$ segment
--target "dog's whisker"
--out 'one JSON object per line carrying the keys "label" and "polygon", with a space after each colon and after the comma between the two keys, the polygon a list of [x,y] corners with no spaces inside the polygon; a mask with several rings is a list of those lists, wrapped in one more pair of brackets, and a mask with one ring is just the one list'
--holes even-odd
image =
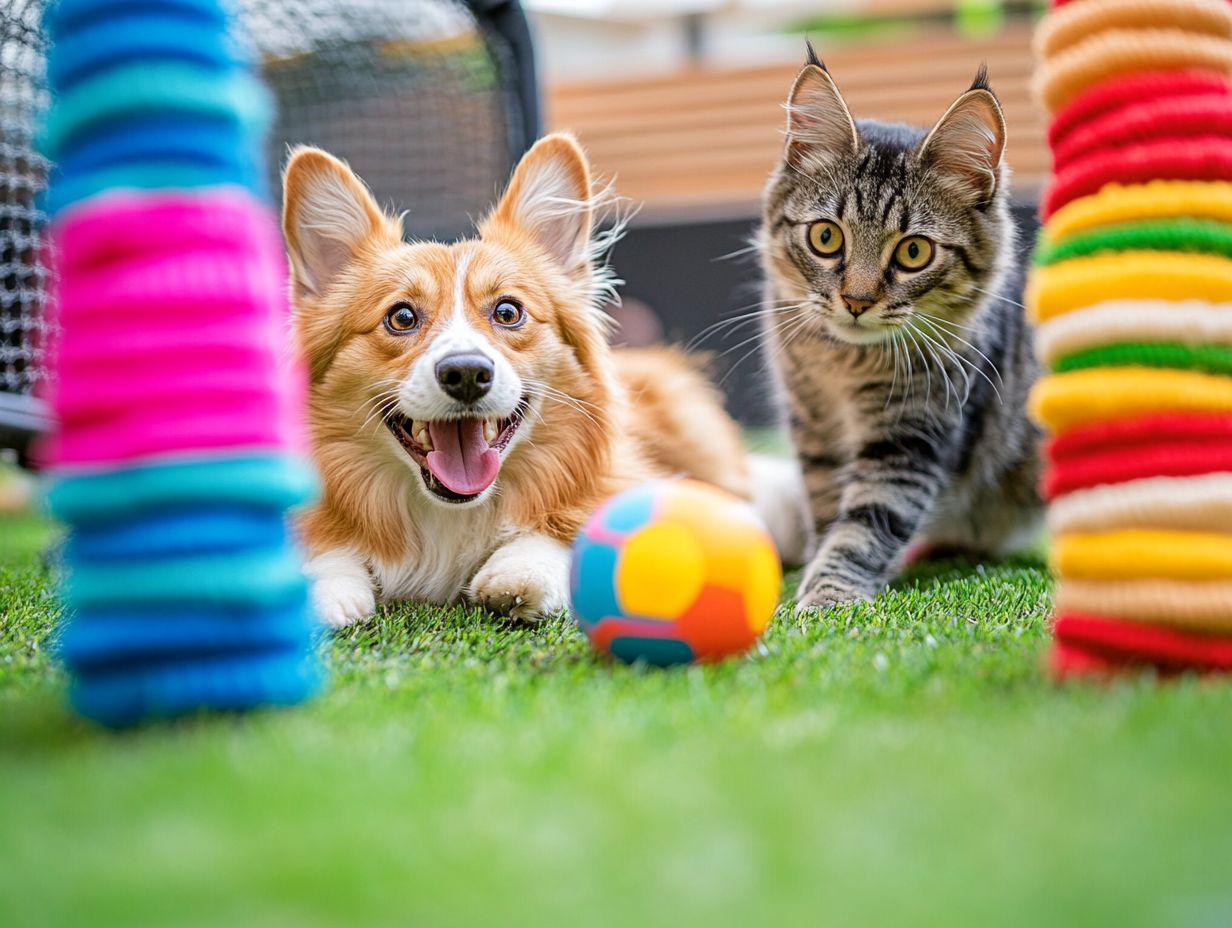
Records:
{"label": "dog's whisker", "polygon": [[374,417],[378,416],[382,419],[386,418],[397,404],[397,392],[392,390],[380,393],[366,400],[357,407],[356,414],[365,414],[365,419],[359,430],[366,429]]}
{"label": "dog's whisker", "polygon": [[360,413],[374,404],[383,403],[391,399],[397,400],[397,390],[387,390],[376,394],[366,399],[356,407],[356,412]]}
{"label": "dog's whisker", "polygon": [[597,411],[601,409],[598,405],[574,396],[565,392],[542,381],[531,379],[527,379],[523,382],[543,394],[550,394],[577,404],[589,407]]}
{"label": "dog's whisker", "polygon": [[[602,425],[598,418],[581,405],[583,401],[543,384],[531,384],[527,391],[529,395],[542,399],[553,399],[573,409],[596,425]],[[599,407],[586,403],[597,410]],[[543,421],[542,416],[539,421]]]}
{"label": "dog's whisker", "polygon": [[559,398],[566,399],[571,402],[586,406],[597,411],[601,411],[601,407],[596,404],[590,402],[563,392],[556,388],[549,385],[543,381],[527,378],[524,382],[542,391],[556,394]]}
{"label": "dog's whisker", "polygon": [[362,431],[366,429],[371,425],[379,425],[385,421],[396,406],[396,397],[374,408],[361,425],[359,430]]}

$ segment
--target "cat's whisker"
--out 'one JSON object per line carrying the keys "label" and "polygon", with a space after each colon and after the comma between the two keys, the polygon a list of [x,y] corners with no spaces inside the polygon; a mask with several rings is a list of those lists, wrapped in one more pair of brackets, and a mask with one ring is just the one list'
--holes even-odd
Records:
{"label": "cat's whisker", "polygon": [[920,340],[920,332],[911,327],[907,327],[907,332],[919,357],[920,363],[926,378],[926,386],[925,409],[929,409],[931,405],[931,374],[930,355],[927,349],[927,345]]}
{"label": "cat's whisker", "polygon": [[888,342],[891,350],[893,369],[891,386],[883,410],[888,409],[894,397],[901,363],[900,358],[900,350],[907,350],[901,345],[902,333],[901,328],[892,331]]}
{"label": "cat's whisker", "polygon": [[892,373],[890,379],[890,393],[886,394],[886,404],[881,406],[882,410],[890,409],[890,404],[894,396],[894,389],[898,384],[898,332],[890,332],[890,338],[886,339],[886,343],[890,348],[890,361]]}
{"label": "cat's whisker", "polygon": [[972,283],[971,288],[990,297],[1001,300],[1009,304],[1025,311],[1027,307],[1022,303],[1012,299],[1000,293],[986,289]]}
{"label": "cat's whisker", "polygon": [[[959,335],[942,329],[936,324],[936,320],[925,318],[923,321],[932,328],[939,335],[947,334],[954,339],[974,352],[987,363],[999,382],[1004,383],[1000,372],[992,360],[979,348]],[[984,373],[985,377],[996,390],[996,386]]]}
{"label": "cat's whisker", "polygon": [[950,409],[950,373],[946,369],[944,356],[940,355],[931,341],[918,329],[910,325],[909,329],[920,348],[920,359],[931,372],[930,361],[934,363],[946,385],[945,402],[946,411]]}
{"label": "cat's whisker", "polygon": [[712,259],[712,263],[731,260],[735,258],[756,252],[760,246],[756,241],[752,241],[744,247]]}
{"label": "cat's whisker", "polygon": [[776,362],[792,343],[795,339],[799,337],[807,327],[809,320],[807,314],[799,318],[782,339],[782,343],[770,358],[766,359],[763,365],[763,369],[768,369],[770,365]]}
{"label": "cat's whisker", "polygon": [[[923,331],[913,327],[913,331],[920,336],[928,347],[929,354],[936,362],[947,388],[946,399],[946,409],[948,413],[951,393],[953,393],[958,409],[961,411],[969,394],[969,380],[963,371],[966,385],[963,398],[959,399],[957,389],[952,383],[949,377],[948,367],[945,363],[946,357],[953,356],[952,350]],[[958,370],[962,371],[961,364]]]}
{"label": "cat's whisker", "polygon": [[[996,383],[980,366],[951,347],[947,345],[946,348],[950,355],[960,366],[965,365],[970,368],[971,372],[983,377],[993,390],[1000,404],[1004,405],[1004,400]],[[990,365],[1000,381],[1000,376],[992,362],[981,352],[969,343],[962,342],[982,357]],[[942,334],[940,330],[934,329],[934,333],[940,338]],[[927,320],[921,319],[926,325],[930,324]],[[944,345],[944,339],[940,340]]]}
{"label": "cat's whisker", "polygon": [[[939,352],[942,358],[954,360],[959,371],[966,377],[966,372],[961,362],[965,360],[945,340],[935,329],[925,330],[915,326],[913,321],[913,328],[920,337],[925,339]],[[920,318],[919,322],[928,325],[927,320]]]}
{"label": "cat's whisker", "polygon": [[953,320],[944,318],[916,307],[913,314],[925,317],[935,322],[941,323],[951,327],[956,330],[967,332],[979,332],[978,328],[974,326],[964,325]]}
{"label": "cat's whisker", "polygon": [[961,331],[969,333],[979,332],[978,328],[967,326],[963,326],[953,321],[924,312],[917,313],[922,319],[926,320],[936,329],[943,333],[951,336],[973,350],[980,351],[976,347],[957,333]]}
{"label": "cat's whisker", "polygon": [[[779,357],[791,342],[807,327],[811,317],[810,313],[803,311],[796,317],[779,322],[769,331],[763,331],[741,343],[746,344],[773,334],[779,337],[779,347],[763,365],[763,369]],[[757,352],[762,344],[758,343],[733,363],[718,382],[718,386],[723,386],[734,371]]]}
{"label": "cat's whisker", "polygon": [[737,330],[767,317],[792,311],[807,305],[805,301],[777,307],[767,306],[727,319],[723,319],[711,324],[691,338],[685,347],[686,352],[693,350],[710,335],[722,332],[722,338],[726,338]]}
{"label": "cat's whisker", "polygon": [[[910,400],[914,385],[914,367],[911,355],[911,349],[914,345],[914,339],[912,339],[913,346],[904,346],[905,350],[904,353],[907,364],[906,387],[902,407],[899,412],[899,420],[901,421],[902,414]],[[908,337],[912,336],[909,330],[905,330]]]}
{"label": "cat's whisker", "polygon": [[[723,358],[749,345],[779,332],[787,325],[795,321],[799,317],[793,317],[777,321],[767,330],[762,329],[744,339],[738,343],[718,353],[717,357]],[[792,312],[801,313],[803,306],[791,307]],[[807,318],[808,314],[803,312],[804,317]]]}
{"label": "cat's whisker", "polygon": [[[928,361],[934,361],[942,378],[948,383],[950,379],[946,377],[945,360],[938,356],[935,349],[929,343],[928,339],[924,339],[922,359],[924,363],[924,371],[928,379],[928,396],[924,400],[924,408],[931,408],[933,397],[933,366]],[[948,391],[945,395],[945,408],[950,409],[950,395]]]}
{"label": "cat's whisker", "polygon": [[923,311],[917,311],[916,315],[928,320],[938,326],[943,327],[946,332],[961,333],[966,333],[973,336],[977,334],[982,330],[979,327],[963,325],[952,320],[948,319]]}
{"label": "cat's whisker", "polygon": [[750,310],[756,310],[760,311],[770,309],[802,305],[808,303],[811,298],[807,297],[803,299],[790,299],[786,298],[772,299],[762,298],[727,311],[721,314],[721,319],[727,319]]}

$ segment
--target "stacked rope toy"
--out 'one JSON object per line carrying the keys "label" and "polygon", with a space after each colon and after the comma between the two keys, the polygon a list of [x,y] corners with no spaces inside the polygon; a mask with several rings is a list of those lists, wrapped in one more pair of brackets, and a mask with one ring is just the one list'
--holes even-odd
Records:
{"label": "stacked rope toy", "polygon": [[42,147],[56,166],[48,197],[57,285],[50,396],[58,424],[41,451],[52,473],[50,507],[69,527],[62,594],[68,614],[60,648],[72,676],[71,700],[80,713],[114,727],[204,709],[233,709],[301,701],[320,684],[311,649],[313,621],[299,557],[287,530],[286,511],[315,490],[301,432],[303,377],[287,360],[285,260],[275,217],[261,190],[263,135],[271,110],[267,94],[234,44],[222,0],[61,0],[49,7],[44,25],[52,41],[47,73],[55,100],[42,132]]}
{"label": "stacked rope toy", "polygon": [[1037,353],[1050,372],[1033,392],[1033,414],[1050,432],[1044,486],[1058,582],[1052,667],[1061,676],[1106,672],[1129,666],[1154,666],[1164,671],[1232,669],[1232,82],[1232,8],[1223,0],[1056,0],[1037,32],[1037,94],[1051,113],[1050,137],[1055,175],[1042,200],[1043,230],[1028,291],[1028,308],[1037,326]]}

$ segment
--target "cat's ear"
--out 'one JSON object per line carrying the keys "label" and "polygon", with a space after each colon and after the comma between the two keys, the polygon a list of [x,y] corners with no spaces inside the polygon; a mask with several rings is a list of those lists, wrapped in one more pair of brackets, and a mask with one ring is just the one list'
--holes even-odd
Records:
{"label": "cat's ear", "polygon": [[572,273],[589,273],[589,245],[594,218],[589,164],[582,149],[571,135],[557,132],[539,140],[522,158],[500,201],[480,226],[481,234],[487,236],[502,227],[511,232],[528,236],[564,269]]}
{"label": "cat's ear", "polygon": [[296,295],[302,297],[320,297],[340,270],[352,259],[366,241],[379,238],[395,242],[402,240],[400,224],[384,215],[363,183],[344,162],[319,149],[300,146],[293,151],[283,175],[284,191],[283,227]]}
{"label": "cat's ear", "polygon": [[986,70],[982,65],[972,87],[955,101],[933,128],[919,149],[919,159],[933,167],[946,185],[957,193],[977,202],[986,202],[992,199],[1001,181],[1003,155],[1006,138],[1006,123],[999,101],[987,83]]}
{"label": "cat's ear", "polygon": [[792,87],[786,107],[788,113],[786,157],[798,166],[823,165],[842,156],[853,154],[858,144],[857,130],[848,108],[834,81],[809,44],[809,59],[800,71]]}

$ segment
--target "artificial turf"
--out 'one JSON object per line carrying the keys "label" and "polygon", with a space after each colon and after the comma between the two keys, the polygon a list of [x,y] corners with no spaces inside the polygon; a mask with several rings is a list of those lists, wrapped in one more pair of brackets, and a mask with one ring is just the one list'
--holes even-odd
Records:
{"label": "artificial turf", "polygon": [[400,607],[320,643],[334,682],[324,698],[297,710],[194,719],[121,734],[103,732],[67,715],[53,650],[57,609],[39,553],[51,531],[35,519],[0,520],[0,925],[770,925],[1224,925],[1232,919],[1232,687],[1187,678],[1161,685],[1145,675],[1108,685],[1053,685],[1043,672],[1049,580],[1037,561],[978,567],[950,564],[918,569],[875,602],[801,621],[782,610],[755,654],[717,666],[661,671],[598,662],[569,621],[515,627],[467,609]]}

